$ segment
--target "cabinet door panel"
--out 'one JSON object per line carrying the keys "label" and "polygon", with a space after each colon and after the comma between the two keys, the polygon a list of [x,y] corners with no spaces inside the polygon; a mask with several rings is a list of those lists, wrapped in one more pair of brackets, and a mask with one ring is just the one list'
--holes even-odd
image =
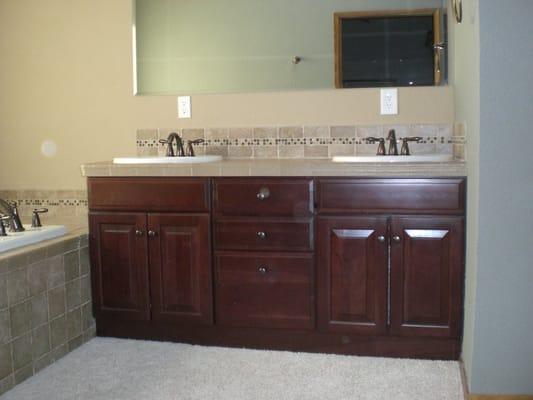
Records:
{"label": "cabinet door panel", "polygon": [[400,239],[397,241],[393,240],[391,246],[391,292],[392,298],[391,333],[407,336],[425,336],[458,337],[460,328],[463,270],[463,219],[458,217],[396,217],[392,223],[392,236]]}
{"label": "cabinet door panel", "polygon": [[[319,327],[323,330],[337,332],[372,334],[384,333],[386,328],[387,282],[387,219],[380,217],[364,217],[332,218],[319,218],[317,235],[318,241],[318,315]],[[379,241],[377,237],[383,237],[384,241]]]}
{"label": "cabinet door panel", "polygon": [[146,236],[136,236],[136,231],[144,234],[146,226],[146,218],[144,213],[90,213],[89,217],[90,227],[90,239],[92,274],[93,295],[96,317],[103,316],[131,320],[146,320],[150,319],[149,302],[149,292]]}
{"label": "cabinet door panel", "polygon": [[150,214],[148,226],[151,231],[155,232],[155,236],[149,238],[151,284],[152,294],[152,316],[154,320],[174,322],[186,321],[207,324],[212,323],[212,300],[209,231],[209,217],[204,215],[180,215]]}

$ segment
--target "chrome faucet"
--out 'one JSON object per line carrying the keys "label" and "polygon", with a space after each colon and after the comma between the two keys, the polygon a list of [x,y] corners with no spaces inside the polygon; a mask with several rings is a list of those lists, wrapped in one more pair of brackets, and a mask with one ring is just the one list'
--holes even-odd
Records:
{"label": "chrome faucet", "polygon": [[[166,140],[162,138],[159,142],[167,145],[166,156],[170,157],[174,157],[176,156],[181,157],[185,157],[185,151],[182,138],[175,131],[169,134]],[[177,154],[175,152],[173,146],[174,141],[176,142]]]}
{"label": "chrome faucet", "polygon": [[10,230],[14,232],[21,232],[26,230],[21,222],[16,202],[7,201],[0,198],[0,214],[6,215],[9,219],[10,226]]}

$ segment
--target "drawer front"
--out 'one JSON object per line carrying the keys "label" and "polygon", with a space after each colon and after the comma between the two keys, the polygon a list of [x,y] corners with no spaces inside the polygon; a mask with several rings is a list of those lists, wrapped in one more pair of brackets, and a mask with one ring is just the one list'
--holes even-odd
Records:
{"label": "drawer front", "polygon": [[254,250],[287,251],[311,251],[313,248],[313,218],[299,219],[277,219],[245,218],[220,218],[215,223],[215,248],[219,250]]}
{"label": "drawer front", "polygon": [[320,213],[379,212],[391,212],[411,214],[456,214],[464,212],[465,202],[465,179],[320,179],[318,193],[318,208]]}
{"label": "drawer front", "polygon": [[88,187],[89,209],[94,210],[165,211],[190,212],[209,212],[209,185],[207,179],[187,178],[88,178]]}
{"label": "drawer front", "polygon": [[216,215],[241,216],[290,216],[309,215],[313,213],[313,179],[272,179],[268,178],[260,179],[255,178],[245,179],[235,179],[229,178],[215,180],[214,189],[214,206]]}
{"label": "drawer front", "polygon": [[305,329],[312,329],[314,325],[314,302],[312,278],[313,274],[313,259],[311,255],[268,254],[266,255],[245,253],[226,253],[216,255],[216,315],[218,324],[229,326]]}

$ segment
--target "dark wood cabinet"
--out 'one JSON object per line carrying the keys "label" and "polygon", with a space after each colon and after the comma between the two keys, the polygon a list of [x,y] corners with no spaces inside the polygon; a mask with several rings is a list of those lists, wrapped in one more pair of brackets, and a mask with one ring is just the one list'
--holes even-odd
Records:
{"label": "dark wood cabinet", "polygon": [[143,236],[146,231],[147,222],[145,213],[102,213],[96,212],[89,215],[92,284],[93,300],[96,318],[103,317],[115,318],[121,320],[150,320],[148,257],[147,239]]}
{"label": "dark wood cabinet", "polygon": [[464,269],[464,234],[465,180],[461,178],[317,178],[301,177],[279,178],[141,178],[89,178],[90,240],[93,296],[98,335],[180,341],[188,343],[364,355],[451,359],[460,357]]}
{"label": "dark wood cabinet", "polygon": [[391,333],[395,335],[414,336],[459,337],[460,333],[461,319],[463,271],[463,250],[464,236],[463,231],[464,221],[462,217],[428,217],[408,216],[408,217],[392,217],[391,229]]}
{"label": "dark wood cabinet", "polygon": [[190,322],[208,324],[212,324],[211,256],[211,252],[209,244],[209,216],[200,215],[148,214],[149,240],[150,282],[153,320],[172,322]]}
{"label": "dark wood cabinet", "polygon": [[386,330],[388,248],[386,239],[387,235],[387,219],[383,217],[320,217],[317,224],[318,296],[318,321],[320,330],[332,332],[345,332],[363,334],[384,334]]}
{"label": "dark wood cabinet", "polygon": [[229,252],[216,255],[216,300],[217,322],[223,325],[274,328],[313,329],[314,302],[313,285],[313,256],[308,254],[274,253],[251,253]]}

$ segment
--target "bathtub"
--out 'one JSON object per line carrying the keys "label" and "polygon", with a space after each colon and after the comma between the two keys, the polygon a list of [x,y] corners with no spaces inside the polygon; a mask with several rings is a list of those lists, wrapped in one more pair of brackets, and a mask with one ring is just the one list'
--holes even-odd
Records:
{"label": "bathtub", "polygon": [[51,225],[38,228],[33,228],[29,225],[24,225],[26,230],[22,232],[7,232],[9,236],[0,237],[0,253],[4,252],[24,246],[59,237],[65,235],[67,231],[65,226],[57,225]]}

